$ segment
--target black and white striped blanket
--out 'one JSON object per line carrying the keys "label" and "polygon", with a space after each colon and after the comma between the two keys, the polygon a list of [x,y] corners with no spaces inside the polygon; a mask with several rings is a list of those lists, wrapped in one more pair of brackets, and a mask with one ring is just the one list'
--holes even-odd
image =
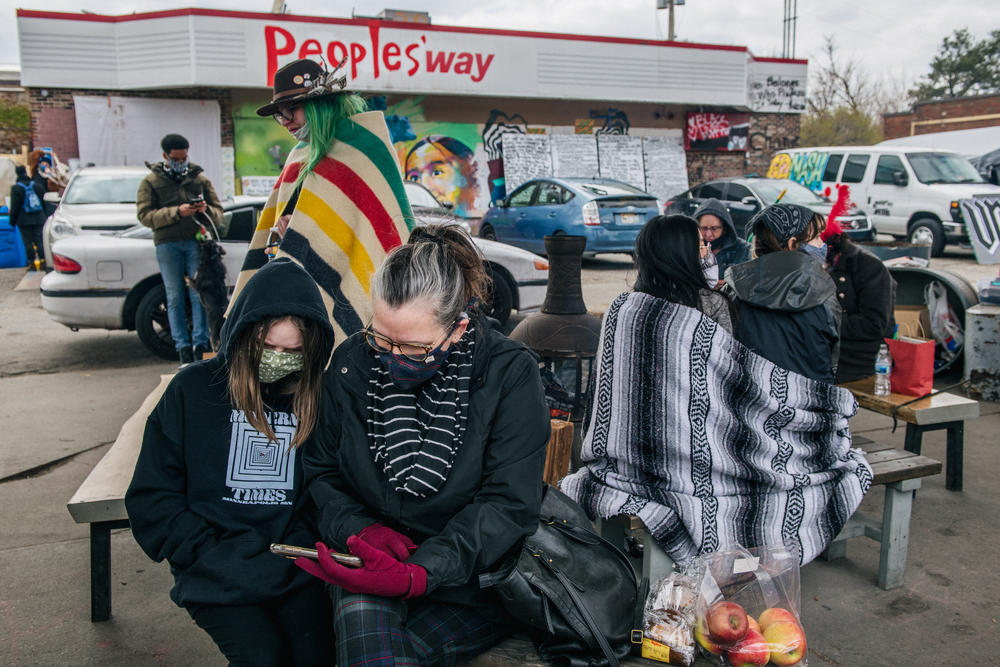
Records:
{"label": "black and white striped blanket", "polygon": [[873,477],[861,451],[852,449],[848,421],[858,406],[847,390],[794,374],[751,352],[701,312],[637,292],[619,295],[605,315],[595,369],[593,404],[583,443],[583,468],[562,480],[561,487],[593,516],[638,515],[667,553],[677,562],[736,544],[746,547],[783,544],[798,550],[803,564],[813,559],[831,541],[859,505]]}

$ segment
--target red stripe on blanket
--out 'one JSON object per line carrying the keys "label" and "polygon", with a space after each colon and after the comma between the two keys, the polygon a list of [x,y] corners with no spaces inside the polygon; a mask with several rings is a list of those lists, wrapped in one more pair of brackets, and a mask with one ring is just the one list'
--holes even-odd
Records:
{"label": "red stripe on blanket", "polygon": [[303,164],[302,162],[295,162],[285,166],[278,180],[275,184],[274,189],[278,189],[281,184],[286,183],[291,183],[296,181]]}
{"label": "red stripe on blanket", "polygon": [[342,162],[324,157],[314,170],[314,172],[336,186],[350,198],[370,222],[377,237],[384,250],[387,252],[403,243],[391,218],[378,198],[368,185],[352,170]]}

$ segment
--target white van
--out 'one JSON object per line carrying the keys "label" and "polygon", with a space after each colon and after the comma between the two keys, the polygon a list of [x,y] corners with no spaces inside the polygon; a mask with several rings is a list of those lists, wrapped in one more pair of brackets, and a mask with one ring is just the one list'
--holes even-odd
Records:
{"label": "white van", "polygon": [[875,146],[848,146],[787,149],[774,153],[767,176],[792,180],[835,199],[837,184],[848,184],[852,201],[869,215],[878,232],[930,245],[933,256],[939,256],[947,242],[969,242],[958,200],[986,196],[1000,196],[1000,187],[986,182],[968,160],[957,154],[938,150],[903,147]]}

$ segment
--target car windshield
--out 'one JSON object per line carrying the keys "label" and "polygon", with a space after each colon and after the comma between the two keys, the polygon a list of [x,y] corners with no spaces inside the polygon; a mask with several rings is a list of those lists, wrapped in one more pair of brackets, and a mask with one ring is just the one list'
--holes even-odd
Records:
{"label": "car windshield", "polygon": [[751,186],[766,205],[773,205],[784,190],[785,194],[781,198],[781,204],[794,204],[806,206],[811,206],[825,203],[824,199],[806,187],[792,181],[757,181]]}
{"label": "car windshield", "polygon": [[648,193],[624,183],[605,183],[588,182],[584,183],[574,183],[575,186],[590,194],[602,197],[607,196],[626,196],[643,195],[651,197]]}
{"label": "car windshield", "polygon": [[918,180],[925,184],[935,184],[984,183],[983,179],[976,170],[967,160],[956,154],[938,153],[907,153],[906,156]]}
{"label": "car windshield", "polygon": [[74,178],[68,188],[62,201],[67,204],[135,204],[137,199],[137,193],[139,185],[146,175],[142,174],[113,176],[107,174],[95,175],[80,174]]}
{"label": "car windshield", "polygon": [[404,183],[408,200],[412,206],[428,208],[441,208],[441,206],[430,192],[423,187],[417,184]]}

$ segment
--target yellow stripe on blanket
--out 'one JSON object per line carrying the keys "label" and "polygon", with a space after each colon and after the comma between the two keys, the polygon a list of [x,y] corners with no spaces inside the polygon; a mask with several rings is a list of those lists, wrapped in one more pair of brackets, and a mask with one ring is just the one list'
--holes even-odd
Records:
{"label": "yellow stripe on blanket", "polygon": [[302,190],[297,205],[297,212],[302,212],[311,218],[325,235],[338,245],[349,260],[351,270],[367,295],[370,291],[370,280],[376,268],[368,252],[353,229],[327,203],[310,191]]}

